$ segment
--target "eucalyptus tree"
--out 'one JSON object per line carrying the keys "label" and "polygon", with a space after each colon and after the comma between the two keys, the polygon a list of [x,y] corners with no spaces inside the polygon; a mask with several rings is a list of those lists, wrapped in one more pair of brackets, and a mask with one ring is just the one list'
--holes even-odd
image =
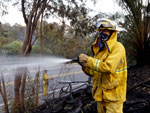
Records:
{"label": "eucalyptus tree", "polygon": [[[88,11],[84,4],[85,4],[86,0],[85,1],[81,0],[46,0],[15,0],[15,1],[14,5],[18,6],[21,9],[25,24],[26,24],[26,32],[24,41],[22,49],[22,56],[27,56],[31,53],[32,49],[32,47],[37,39],[38,39],[38,35],[37,37],[35,37],[37,32],[37,26],[40,18],[46,17],[48,18],[53,15],[54,17],[54,15],[58,17],[62,18],[62,33],[64,33],[66,24],[64,20],[67,19],[69,20],[72,26],[74,26],[75,30],[74,28],[73,32],[77,31],[82,37],[83,35],[81,34],[86,34],[87,30],[90,32],[93,30],[89,29],[90,27],[87,27],[88,29],[85,29],[85,26],[89,26],[87,15]],[[25,105],[25,99],[24,101],[25,95],[26,73],[23,73],[25,71],[21,69],[17,70],[21,73],[17,73],[14,80],[14,105],[16,110],[17,108],[17,112],[24,112],[26,106]],[[80,22],[79,24],[78,20],[82,20],[82,23]],[[83,23],[84,21],[85,23],[84,25]],[[80,18],[81,16],[82,18],[82,19]],[[22,71],[22,74],[21,72],[19,71]]]}
{"label": "eucalyptus tree", "polygon": [[87,15],[89,10],[86,8],[85,3],[87,0],[48,0],[21,0],[21,9],[26,26],[26,35],[22,49],[22,55],[29,55],[32,49],[32,46],[35,41],[38,37],[34,38],[32,34],[36,33],[36,29],[38,24],[39,18],[43,16],[49,18],[50,16],[54,16],[54,15],[61,18],[62,22],[62,30],[64,30],[64,28],[66,25],[64,20],[67,19],[69,22],[70,20],[71,27],[72,25],[74,29],[73,30],[81,34],[81,35],[84,34],[91,32],[92,32],[92,27],[87,27],[90,25],[90,21],[88,19]]}

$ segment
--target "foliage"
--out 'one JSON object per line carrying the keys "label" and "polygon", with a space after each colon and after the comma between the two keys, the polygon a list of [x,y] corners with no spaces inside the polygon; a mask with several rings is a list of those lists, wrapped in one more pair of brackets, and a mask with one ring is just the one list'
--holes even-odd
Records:
{"label": "foliage", "polygon": [[33,45],[32,49],[31,54],[39,54],[40,48],[41,47],[37,44]]}
{"label": "foliage", "polygon": [[[78,1],[76,0],[32,0],[34,1],[28,0],[15,0],[16,4],[14,5],[19,5],[20,9],[21,9],[26,26],[26,33],[24,38],[24,42],[22,48],[22,56],[28,56],[31,52],[33,48],[37,49],[38,51],[38,45],[36,45],[35,40],[39,39],[38,31],[37,27],[40,17],[42,23],[42,17],[48,17],[56,15],[58,17],[62,19],[62,26],[56,25],[56,28],[52,29],[49,30],[49,26],[48,25],[48,30],[42,30],[45,32],[43,36],[43,42],[46,49],[43,49],[48,53],[54,53],[58,55],[64,56],[69,58],[75,56],[80,52],[82,51],[84,52],[90,49],[89,44],[91,40],[88,35],[92,32],[94,31],[94,21],[88,17],[88,12],[89,10],[85,6],[83,0]],[[26,78],[26,74],[23,74],[23,71],[19,69],[18,71],[22,71],[22,72],[18,73],[16,73],[14,80],[14,109],[18,110],[20,112],[25,112],[25,108],[29,107],[31,106],[26,106],[25,96]],[[12,44],[8,44],[5,49],[12,50],[7,53],[11,54],[15,53],[17,54],[19,53],[15,45],[21,46],[20,45],[22,44],[15,41],[16,42],[12,42]],[[71,27],[66,25],[65,23],[65,19],[67,19],[70,21]],[[15,32],[18,34],[14,34],[14,38],[18,37],[19,33]],[[32,47],[35,43],[35,45],[32,49]],[[30,97],[30,93],[28,93],[29,95]]]}
{"label": "foliage", "polygon": [[148,1],[144,5],[144,0],[120,0],[122,1],[118,1],[121,6],[127,11],[127,15],[125,15],[125,18],[123,23],[120,22],[120,25],[124,28],[125,28],[128,35],[130,38],[126,41],[132,46],[131,55],[133,55],[135,57],[138,64],[138,65],[142,65],[148,63],[150,64],[149,60],[150,54],[149,38],[150,26],[150,2]]}
{"label": "foliage", "polygon": [[9,2],[12,0],[1,0],[0,3],[0,15],[2,16],[8,13],[7,10],[8,1]]}
{"label": "foliage", "polygon": [[19,55],[21,53],[21,49],[23,44],[21,41],[14,41],[10,43],[5,45],[5,51],[7,55]]}
{"label": "foliage", "polygon": [[[81,1],[73,0],[50,0],[52,1],[48,0],[35,1],[37,0],[32,1],[20,0],[22,1],[16,0],[15,5],[19,5],[21,3],[20,9],[21,9],[25,23],[26,23],[26,35],[23,46],[22,50],[22,54],[27,55],[25,54],[29,55],[32,50],[32,46],[37,38],[40,38],[38,37],[34,38],[36,39],[33,39],[33,35],[36,34],[36,29],[38,20],[44,16],[44,18],[48,18],[54,16],[62,21],[62,30],[66,30],[65,29],[66,26],[72,29],[73,33],[77,35],[79,35],[83,37],[89,34],[95,30],[95,28],[93,25],[93,19],[90,19],[88,15],[89,10],[90,9],[86,8],[85,4],[87,0],[79,0]],[[71,27],[67,25],[66,24],[65,22],[66,18],[69,22],[70,20]],[[95,3],[95,0],[91,0],[91,2]]]}
{"label": "foliage", "polygon": [[13,37],[15,40],[19,40],[24,41],[25,33],[25,27],[21,25],[17,24],[16,24],[12,26],[10,31],[13,33]]}
{"label": "foliage", "polygon": [[11,26],[8,24],[1,24],[0,29],[0,52],[1,54],[10,55],[19,55],[21,51],[22,45],[23,43],[20,41],[18,40],[22,40],[23,37],[24,39],[25,32],[25,28],[23,26],[16,24],[12,26]]}
{"label": "foliage", "polygon": [[18,24],[16,24],[12,26],[8,23],[4,23],[6,24],[1,24],[0,27],[0,36],[2,36],[6,38],[12,40],[10,41],[15,40],[22,40],[23,41],[25,34],[25,27]]}
{"label": "foliage", "polygon": [[[43,22],[43,37],[42,35],[43,41],[43,54],[49,54],[71,58],[76,56],[80,54],[79,53],[83,52],[86,53],[90,52],[90,47],[92,40],[93,39],[88,36],[83,38],[82,39],[80,35],[76,36],[75,34],[70,33],[70,31],[66,31],[65,33],[61,30],[61,26],[56,23],[51,23]],[[38,40],[37,44],[34,46],[38,49],[37,47],[40,47],[37,45],[40,45],[40,40]],[[37,34],[38,36],[38,33]]]}
{"label": "foliage", "polygon": [[136,64],[136,61],[134,56],[133,55],[132,49],[133,51],[134,49],[131,44],[126,41],[131,39],[131,38],[127,32],[126,31],[122,31],[118,33],[118,41],[121,42],[124,46],[126,50],[127,64],[130,64],[128,65],[132,64]]}
{"label": "foliage", "polygon": [[[60,14],[62,18],[65,15],[61,15],[62,14],[63,14],[62,12],[64,9],[63,1],[65,1],[65,0],[37,0],[31,1],[21,0],[21,9],[26,26],[26,33],[22,49],[22,56],[27,56],[31,53],[32,49],[33,44],[34,46],[35,40],[39,37],[33,37],[33,33],[34,35],[36,32],[37,24],[39,20],[40,16],[42,18],[45,13],[45,10],[50,11],[52,8],[59,16],[59,12]],[[24,100],[25,86],[26,77],[24,77],[25,73],[20,79],[20,77],[16,76],[15,75],[15,80],[18,80],[18,83],[15,82],[14,87],[15,87],[14,98],[14,103],[18,103],[16,105],[16,109],[19,109],[19,111],[23,111],[24,107],[25,109],[25,104],[23,100]],[[68,1],[66,0],[67,3],[71,5],[69,5],[71,7],[73,3],[75,7],[76,5],[76,9],[79,9],[77,4],[76,4],[75,0]],[[62,27],[62,31],[64,31],[64,27]],[[21,102],[19,97],[21,97],[22,101]],[[21,82],[21,78],[23,81],[24,82]],[[19,107],[18,107],[19,105],[23,105]],[[20,91],[21,90],[21,94],[19,93]],[[63,20],[63,24],[64,26],[64,22]],[[20,74],[22,75],[21,72]],[[60,6],[59,4],[60,2]],[[21,86],[21,89],[20,88]]]}
{"label": "foliage", "polygon": [[25,111],[28,112],[32,109],[35,108],[35,85],[30,76],[28,74],[27,79],[30,83],[27,84],[26,88],[25,99],[26,97],[25,102],[25,109],[26,107]]}
{"label": "foliage", "polygon": [[8,39],[3,36],[0,36],[0,46],[1,52],[3,48],[4,50],[4,45],[8,43],[10,41]]}
{"label": "foliage", "polygon": [[0,34],[0,53],[3,54],[5,50],[5,45],[9,43],[13,40],[12,37],[12,33],[7,31],[3,31],[5,30],[1,27]]}

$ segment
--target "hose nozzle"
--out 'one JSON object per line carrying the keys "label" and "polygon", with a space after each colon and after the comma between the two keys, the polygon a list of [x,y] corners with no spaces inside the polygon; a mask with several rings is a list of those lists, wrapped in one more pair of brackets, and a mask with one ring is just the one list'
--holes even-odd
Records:
{"label": "hose nozzle", "polygon": [[79,63],[79,57],[76,57],[71,60],[71,61],[65,63],[68,64],[75,63]]}

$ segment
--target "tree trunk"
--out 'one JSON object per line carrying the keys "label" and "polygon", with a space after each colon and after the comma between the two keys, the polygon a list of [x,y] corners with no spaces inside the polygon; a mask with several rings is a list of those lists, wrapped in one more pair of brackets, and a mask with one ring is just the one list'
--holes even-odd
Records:
{"label": "tree trunk", "polygon": [[39,78],[40,72],[40,68],[39,66],[38,71],[35,78],[36,88],[36,104],[35,102],[36,108],[37,108],[39,100]]}
{"label": "tree trunk", "polygon": [[22,76],[21,71],[23,69],[19,68],[18,68],[16,72],[14,83],[14,107],[15,111],[21,113],[21,107],[20,98],[20,94],[21,80]]}
{"label": "tree trunk", "polygon": [[43,47],[42,42],[42,26],[43,22],[42,24],[43,20],[43,13],[41,17],[40,30],[40,55],[42,55],[43,51],[42,45]]}
{"label": "tree trunk", "polygon": [[[9,109],[8,104],[7,94],[5,84],[5,82],[2,74],[0,82],[0,92],[2,96],[5,107],[5,113],[9,113]],[[3,92],[2,89],[1,82],[2,80],[3,88]]]}
{"label": "tree trunk", "polygon": [[[33,45],[32,43],[33,35],[35,31],[37,24],[38,21],[41,15],[44,11],[46,7],[47,2],[48,2],[47,0],[39,1],[33,0],[33,5],[30,11],[29,15],[26,15],[26,13],[25,0],[21,0],[22,10],[22,15],[23,13],[24,20],[26,24],[26,34],[22,49],[22,51],[21,55],[24,56],[29,56],[30,53],[32,49],[32,45]],[[24,102],[25,97],[24,92],[25,94],[26,79],[26,75],[27,74],[23,73],[25,69],[25,68],[21,70],[19,69],[17,69],[17,71],[14,82],[14,105],[15,109],[17,109],[19,113],[20,113],[24,112],[25,106],[25,100]],[[20,86],[21,88],[21,97],[20,96]],[[21,82],[22,79],[22,83]],[[20,101],[20,97],[21,99]],[[22,88],[21,86],[22,85]]]}
{"label": "tree trunk", "polygon": [[26,34],[24,42],[22,49],[22,56],[28,56],[30,54],[31,50],[31,45],[30,41],[32,37],[31,30],[32,25],[31,27],[32,22],[31,24],[29,20],[29,23],[26,27]]}
{"label": "tree trunk", "polygon": [[[14,96],[15,94],[14,99],[14,106],[16,110],[20,113],[23,113],[25,108],[25,100],[24,102],[25,94],[24,96],[25,91],[26,77],[26,73],[24,71],[27,69],[23,68],[21,69],[17,69],[17,73],[15,77],[14,88]],[[22,56],[28,56],[31,51],[31,45],[30,41],[32,36],[31,31],[31,26],[30,21],[28,21],[28,25],[26,27],[26,35],[24,43],[22,49]],[[21,88],[21,95],[20,92],[20,86]],[[22,83],[21,82],[22,79]],[[21,86],[22,85],[22,88]]]}
{"label": "tree trunk", "polygon": [[25,91],[25,88],[26,84],[25,86],[26,82],[26,70],[25,68],[22,80],[21,95],[21,108],[23,113],[25,110],[25,93],[24,95]]}

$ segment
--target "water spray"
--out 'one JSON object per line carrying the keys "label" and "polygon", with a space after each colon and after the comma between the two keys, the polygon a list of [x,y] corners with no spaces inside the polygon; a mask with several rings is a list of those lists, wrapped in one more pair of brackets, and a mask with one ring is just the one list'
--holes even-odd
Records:
{"label": "water spray", "polygon": [[2,71],[4,73],[10,72],[11,74],[12,72],[15,73],[16,71],[16,69],[26,67],[28,68],[30,72],[36,72],[38,67],[40,66],[41,70],[50,69],[51,67],[55,67],[59,65],[60,67],[60,63],[62,65],[66,63],[67,62],[71,61],[71,59],[61,58],[63,57],[47,56],[38,56],[34,57],[36,56],[24,57],[18,57],[12,56],[4,57],[0,56],[0,71]]}
{"label": "water spray", "polygon": [[80,64],[79,59],[79,57],[76,57],[74,58],[70,61],[66,62],[66,64],[69,64],[76,63]]}
{"label": "water spray", "polygon": [[24,67],[28,68],[28,71],[31,72],[36,72],[38,69],[39,66],[41,71],[42,71],[46,69],[48,70],[52,68],[53,67],[64,66],[62,65],[67,64],[78,63],[80,66],[79,57],[76,57],[72,59],[68,59],[60,57],[50,56],[39,56],[21,57],[10,56],[4,57],[0,56],[0,72],[1,72],[5,75],[10,75],[17,72],[15,71],[19,68],[26,68]]}

